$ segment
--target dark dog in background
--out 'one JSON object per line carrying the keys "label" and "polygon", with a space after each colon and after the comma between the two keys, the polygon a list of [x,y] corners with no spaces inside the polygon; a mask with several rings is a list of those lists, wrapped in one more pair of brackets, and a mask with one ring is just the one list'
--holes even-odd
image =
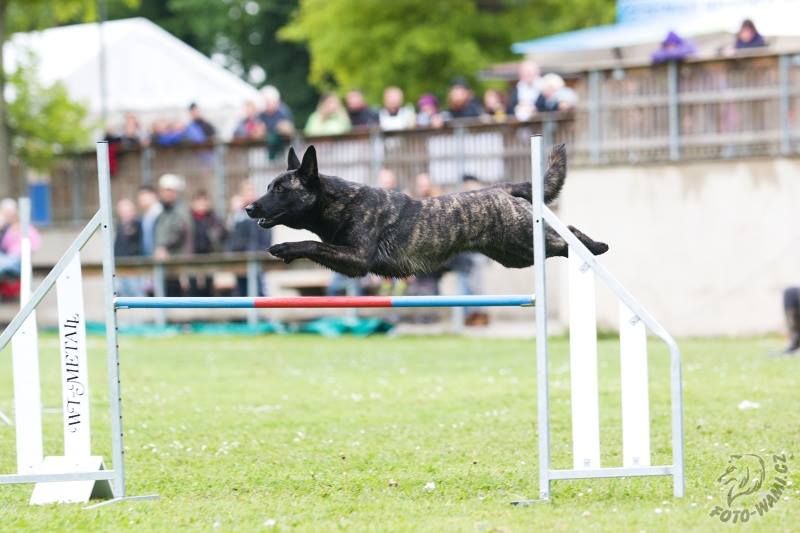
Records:
{"label": "dark dog in background", "polygon": [[[502,184],[475,191],[452,194],[421,200],[414,199],[403,193],[370,187],[319,173],[315,148],[311,146],[306,150],[301,164],[292,148],[288,156],[288,170],[274,179],[263,196],[244,209],[263,229],[282,224],[293,228],[310,230],[322,240],[283,243],[271,246],[269,252],[288,263],[299,258],[309,259],[330,269],[352,277],[363,276],[370,272],[387,277],[405,277],[438,271],[453,255],[462,252],[482,253],[507,267],[522,268],[534,263],[531,191],[530,183]],[[551,151],[545,178],[545,203],[552,203],[560,192],[566,176],[566,150],[561,144]],[[546,253],[547,257],[567,255],[567,243],[549,227],[546,233]],[[596,256],[606,252],[608,245],[593,240],[575,228],[569,228]]]}

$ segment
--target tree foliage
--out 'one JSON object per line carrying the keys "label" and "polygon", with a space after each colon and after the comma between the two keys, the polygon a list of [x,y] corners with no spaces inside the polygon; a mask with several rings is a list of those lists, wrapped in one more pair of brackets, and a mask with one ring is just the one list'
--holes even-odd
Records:
{"label": "tree foliage", "polygon": [[138,8],[132,9],[118,4],[118,0],[110,5],[109,18],[123,18],[133,16],[145,16],[202,53],[223,60],[223,64],[232,71],[256,86],[271,84],[280,88],[283,98],[302,121],[315,107],[318,94],[308,81],[309,55],[304,45],[277,39],[277,32],[287,22],[297,6],[297,0],[167,0],[143,0]]}
{"label": "tree foliage", "polygon": [[516,41],[612,21],[614,10],[614,0],[539,0],[532,2],[513,0],[393,0],[389,2],[378,0],[300,0],[300,7],[291,21],[281,32],[282,37],[294,42],[305,42],[311,54],[310,80],[321,89],[360,87],[373,102],[379,100],[382,89],[388,85],[399,85],[412,99],[424,92],[441,92],[454,77],[473,77],[480,70],[493,62],[511,58],[510,45]]}
{"label": "tree foliage", "polygon": [[7,119],[12,141],[12,153],[17,157],[29,168],[41,171],[47,171],[55,158],[62,154],[85,147],[90,140],[90,130],[87,124],[87,109],[82,105],[71,100],[66,88],[59,82],[48,86],[39,81],[37,74],[37,62],[34,56],[29,55],[27,60],[6,77],[6,85],[13,96],[7,104]]}
{"label": "tree foliage", "polygon": [[[95,20],[97,13],[97,0],[0,0],[0,49],[1,51],[8,35],[18,31],[30,31],[52,26],[66,22]],[[12,180],[9,149],[12,145],[18,147],[27,145],[31,139],[23,141],[10,137],[8,127],[11,120],[5,101],[5,92],[6,77],[5,68],[0,53],[0,197],[10,193]],[[17,154],[21,156],[26,153],[34,154],[38,150],[23,150]],[[139,0],[118,0],[134,6]],[[35,167],[43,160],[38,158],[30,162]],[[33,80],[33,74],[24,75],[25,80]],[[30,85],[31,89],[47,89]],[[17,83],[22,84],[24,80],[17,78]],[[59,101],[65,93],[54,100]],[[57,94],[53,93],[49,95],[55,98]],[[18,76],[23,76],[21,70]],[[31,132],[38,131],[34,128]]]}

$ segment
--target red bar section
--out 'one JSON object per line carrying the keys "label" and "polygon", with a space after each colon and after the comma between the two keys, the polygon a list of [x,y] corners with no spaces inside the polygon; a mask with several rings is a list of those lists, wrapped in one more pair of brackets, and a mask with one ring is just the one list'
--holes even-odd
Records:
{"label": "red bar section", "polygon": [[255,308],[387,308],[392,307],[391,297],[347,297],[343,296],[331,297],[320,297],[311,296],[307,297],[258,297],[254,298]]}

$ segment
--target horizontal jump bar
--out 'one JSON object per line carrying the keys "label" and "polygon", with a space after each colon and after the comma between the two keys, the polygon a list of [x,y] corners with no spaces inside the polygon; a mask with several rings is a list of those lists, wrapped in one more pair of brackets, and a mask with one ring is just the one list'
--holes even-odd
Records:
{"label": "horizontal jump bar", "polygon": [[660,466],[626,467],[612,467],[588,469],[576,469],[554,470],[549,470],[549,478],[553,480],[576,479],[586,479],[591,478],[653,476],[666,476],[675,474],[675,468],[671,465],[662,465]]}
{"label": "horizontal jump bar", "polygon": [[0,475],[0,485],[5,484],[36,483],[45,482],[87,481],[88,480],[113,480],[116,473],[112,470],[101,470],[99,471],[59,473],[42,473],[20,474],[12,474]]}
{"label": "horizontal jump bar", "polygon": [[118,297],[114,300],[116,309],[193,308],[385,308],[414,307],[418,308],[443,307],[453,307],[532,306],[535,302],[534,295],[468,295],[466,296],[399,296],[387,297],[377,296],[349,297],[345,296],[339,297]]}

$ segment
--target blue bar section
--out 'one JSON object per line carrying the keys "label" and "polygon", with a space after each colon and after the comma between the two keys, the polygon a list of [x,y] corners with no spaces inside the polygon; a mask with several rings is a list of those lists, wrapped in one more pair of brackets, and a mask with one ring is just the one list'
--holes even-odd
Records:
{"label": "blue bar section", "polygon": [[214,308],[255,308],[255,300],[251,297],[119,297],[115,299],[115,305],[117,309],[147,309],[192,308],[207,309]]}
{"label": "blue bar section", "polygon": [[[233,297],[119,297],[115,299],[116,309],[126,309],[213,308],[266,308],[270,307],[281,308],[303,308],[303,297],[291,298],[275,298],[281,301],[281,305],[268,305],[271,298]],[[529,306],[534,304],[534,295],[470,295],[466,296],[399,296],[391,298],[391,307],[423,308],[442,307],[468,307]],[[351,308],[376,307],[369,305],[371,297],[356,298],[342,297],[342,301],[348,300],[354,302]],[[308,308],[339,307],[331,305],[315,305],[315,298],[309,297]],[[375,300],[385,301],[387,297],[375,297]]]}
{"label": "blue bar section", "polygon": [[395,296],[391,298],[392,302],[392,307],[415,307],[419,308],[426,307],[498,307],[530,306],[534,304],[535,299],[533,295],[526,295],[467,295],[445,296]]}

